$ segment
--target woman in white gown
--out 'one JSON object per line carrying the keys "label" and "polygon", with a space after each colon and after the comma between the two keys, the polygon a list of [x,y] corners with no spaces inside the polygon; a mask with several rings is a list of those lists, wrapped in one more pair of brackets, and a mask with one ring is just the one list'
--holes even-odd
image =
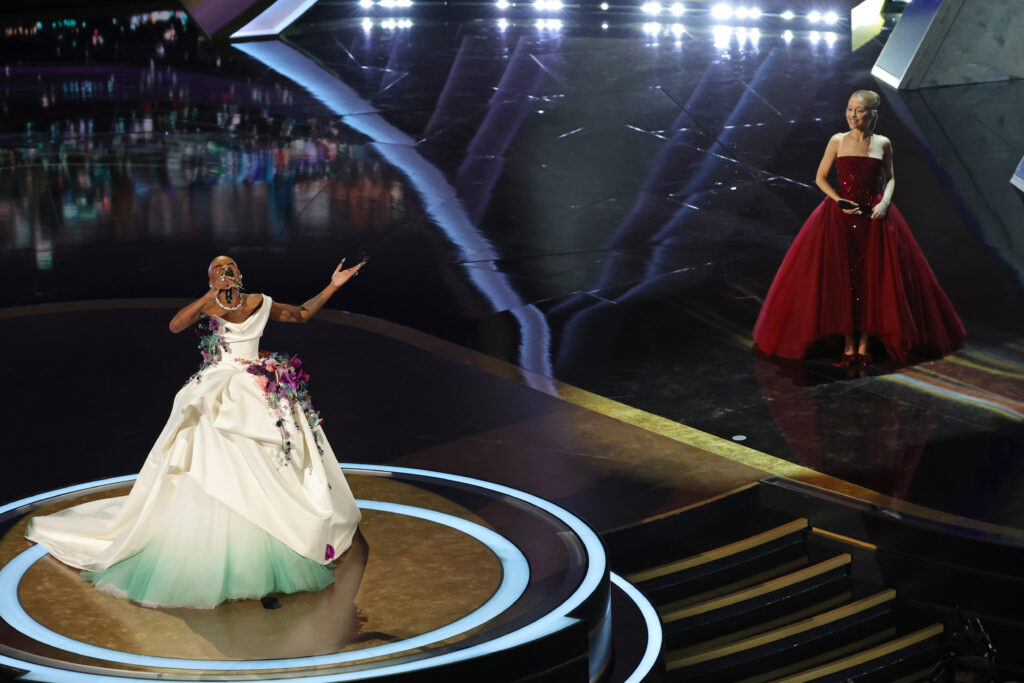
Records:
{"label": "woman in white gown", "polygon": [[25,537],[44,546],[57,559],[80,570],[100,590],[150,606],[211,608],[226,600],[263,597],[269,594],[319,590],[333,583],[330,561],[350,547],[361,515],[310,401],[300,360],[282,354],[260,355],[259,341],[267,321],[307,322],[362,265],[335,270],[325,290],[301,306],[278,303],[265,295],[240,293],[241,275],[233,259],[221,255],[209,266],[210,291],[175,314],[169,328],[176,334],[200,322],[203,365],[176,395],[170,417],[153,447],[129,495],[90,502],[30,521]]}

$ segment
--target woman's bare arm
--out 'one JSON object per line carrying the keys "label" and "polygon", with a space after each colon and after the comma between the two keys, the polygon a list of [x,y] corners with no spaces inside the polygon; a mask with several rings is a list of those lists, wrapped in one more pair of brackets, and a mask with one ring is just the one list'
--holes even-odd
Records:
{"label": "woman's bare arm", "polygon": [[281,322],[289,322],[304,323],[309,321],[331,297],[334,293],[361,269],[365,261],[351,268],[342,270],[344,259],[332,275],[330,283],[318,294],[300,306],[296,306],[273,301],[271,306],[270,315],[271,319]]}
{"label": "woman's bare arm", "polygon": [[836,134],[830,139],[818,168],[815,181],[817,186],[829,197],[835,201],[839,201],[842,197],[838,193],[828,181],[828,175],[834,163],[837,156],[842,134]]}

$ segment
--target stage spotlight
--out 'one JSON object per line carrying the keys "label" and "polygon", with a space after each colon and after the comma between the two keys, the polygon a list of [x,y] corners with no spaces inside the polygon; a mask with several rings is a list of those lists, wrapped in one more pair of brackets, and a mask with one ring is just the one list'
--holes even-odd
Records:
{"label": "stage spotlight", "polygon": [[837,34],[833,32],[826,32],[824,35],[824,39],[830,48],[834,45],[837,40]]}
{"label": "stage spotlight", "polygon": [[810,12],[807,16],[808,21],[813,24],[820,22],[822,18],[820,12],[815,10]]}
{"label": "stage spotlight", "polygon": [[500,31],[504,32],[508,27],[508,21],[504,18],[502,18],[497,21],[497,25]]}
{"label": "stage spotlight", "polygon": [[373,26],[373,22],[370,18],[365,18],[361,24],[364,31],[370,31]]}
{"label": "stage spotlight", "polygon": [[609,26],[607,22],[603,22],[601,26],[602,30],[606,30],[610,27]]}
{"label": "stage spotlight", "polygon": [[402,29],[407,29],[412,27],[413,23],[411,19],[406,18],[398,20],[398,27]]}
{"label": "stage spotlight", "polygon": [[746,27],[740,27],[736,29],[735,33],[738,43],[741,45],[745,43],[748,37],[748,33]]}
{"label": "stage spotlight", "polygon": [[713,6],[711,10],[712,17],[716,19],[727,19],[731,18],[733,11],[732,7],[724,3],[720,3]]}
{"label": "stage spotlight", "polygon": [[563,5],[562,0],[548,0],[547,5],[547,9],[550,11],[558,11],[562,9]]}
{"label": "stage spotlight", "polygon": [[838,21],[838,15],[834,12],[829,12],[825,13],[822,17],[825,23],[829,25],[835,25]]}
{"label": "stage spotlight", "polygon": [[790,10],[786,10],[780,15],[782,19],[787,21],[791,20],[795,17],[794,13]]}
{"label": "stage spotlight", "polygon": [[392,30],[396,28],[397,24],[395,20],[391,19],[381,20],[381,28],[388,30]]}
{"label": "stage spotlight", "polygon": [[641,7],[642,12],[646,14],[654,15],[658,15],[662,11],[662,7],[660,2],[649,1],[644,3]]}
{"label": "stage spotlight", "polygon": [[821,41],[821,36],[818,31],[811,31],[808,35],[808,39],[812,45],[816,45]]}
{"label": "stage spotlight", "polygon": [[713,43],[715,48],[723,49],[728,48],[731,42],[732,32],[731,28],[727,26],[718,25],[713,27],[712,31],[713,35]]}
{"label": "stage spotlight", "polygon": [[754,7],[749,10],[749,17],[754,20],[760,19],[762,15],[762,11],[758,8]]}
{"label": "stage spotlight", "polygon": [[787,29],[783,34],[783,39],[787,44],[791,42],[794,36],[792,31]]}
{"label": "stage spotlight", "polygon": [[373,0],[359,0],[359,6],[364,9],[368,9],[374,6]]}
{"label": "stage spotlight", "polygon": [[379,5],[385,8],[390,9],[394,8],[396,4],[396,0],[379,0]]}
{"label": "stage spotlight", "polygon": [[676,23],[671,26],[671,30],[674,36],[678,39],[680,39],[685,31],[683,25]]}
{"label": "stage spotlight", "polygon": [[496,0],[495,5],[497,8],[502,10],[507,9],[510,5],[509,0]]}
{"label": "stage spotlight", "polygon": [[661,34],[662,27],[660,23],[654,22],[648,22],[643,25],[643,29],[644,33],[652,37],[656,37]]}
{"label": "stage spotlight", "polygon": [[685,9],[684,5],[680,2],[674,2],[670,7],[670,11],[673,16],[679,16],[684,15]]}
{"label": "stage spotlight", "polygon": [[600,9],[603,11],[607,11],[609,8],[609,4],[606,2],[602,2],[600,5]]}

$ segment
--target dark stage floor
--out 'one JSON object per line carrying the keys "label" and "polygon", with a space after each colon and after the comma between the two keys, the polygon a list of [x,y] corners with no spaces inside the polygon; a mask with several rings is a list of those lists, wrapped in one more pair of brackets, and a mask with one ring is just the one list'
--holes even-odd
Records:
{"label": "dark stage floor", "polygon": [[[103,474],[133,473],[164,417],[175,385],[192,371],[191,336],[175,338],[145,316],[88,316],[66,302],[200,296],[209,258],[227,252],[239,260],[249,290],[301,303],[321,288],[340,257],[372,257],[363,272],[330,305],[409,326],[525,368],[535,389],[559,393],[545,376],[900,500],[1023,530],[1024,292],[1024,204],[1007,181],[1024,151],[1019,115],[1024,82],[942,88],[897,95],[876,85],[868,73],[889,32],[852,34],[848,19],[828,28],[778,19],[715,21],[703,10],[646,24],[639,13],[575,11],[541,25],[524,9],[502,21],[490,6],[390,23],[349,3],[320,2],[278,41],[213,46],[181,12],[10,20],[3,26],[0,134],[0,259],[5,357],[12,366],[7,412],[16,450],[35,461],[46,439],[94,460],[97,442],[110,445]],[[812,177],[830,134],[842,130],[848,93],[864,86],[883,90],[880,130],[894,141],[897,203],[968,330],[968,347],[945,360],[904,368],[882,362],[860,373],[840,373],[823,358],[784,366],[754,358],[750,333],[762,299],[789,243],[821,197]],[[418,422],[414,433],[384,396],[379,409],[330,439],[359,445],[363,461],[396,461],[448,437]],[[382,356],[367,360],[337,347],[338,382],[313,385],[343,410],[346,366],[393,380],[397,369]],[[597,508],[602,488],[582,488],[579,500],[561,502],[578,511]],[[65,335],[51,358],[37,358],[35,335]],[[21,491],[47,489],[51,472],[26,470]],[[52,303],[64,316],[24,316],[13,308]],[[102,410],[137,394],[129,415]]]}

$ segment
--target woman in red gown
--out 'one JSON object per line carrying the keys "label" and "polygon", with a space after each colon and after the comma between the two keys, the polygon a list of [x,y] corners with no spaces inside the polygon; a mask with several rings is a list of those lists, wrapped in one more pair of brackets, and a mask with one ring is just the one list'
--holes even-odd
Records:
{"label": "woman in red gown", "polygon": [[[890,356],[902,362],[942,356],[961,346],[965,336],[963,325],[935,277],[900,212],[891,203],[894,185],[892,145],[888,139],[873,132],[878,116],[879,96],[872,91],[860,90],[851,95],[846,112],[849,132],[835,134],[830,140],[816,174],[816,184],[827,196],[804,224],[785,257],[765,299],[753,333],[756,350],[764,354],[794,359],[805,358],[819,340],[843,338],[845,348],[837,366],[871,363],[870,339],[881,341]],[[839,192],[827,180],[834,162],[839,182]]]}

